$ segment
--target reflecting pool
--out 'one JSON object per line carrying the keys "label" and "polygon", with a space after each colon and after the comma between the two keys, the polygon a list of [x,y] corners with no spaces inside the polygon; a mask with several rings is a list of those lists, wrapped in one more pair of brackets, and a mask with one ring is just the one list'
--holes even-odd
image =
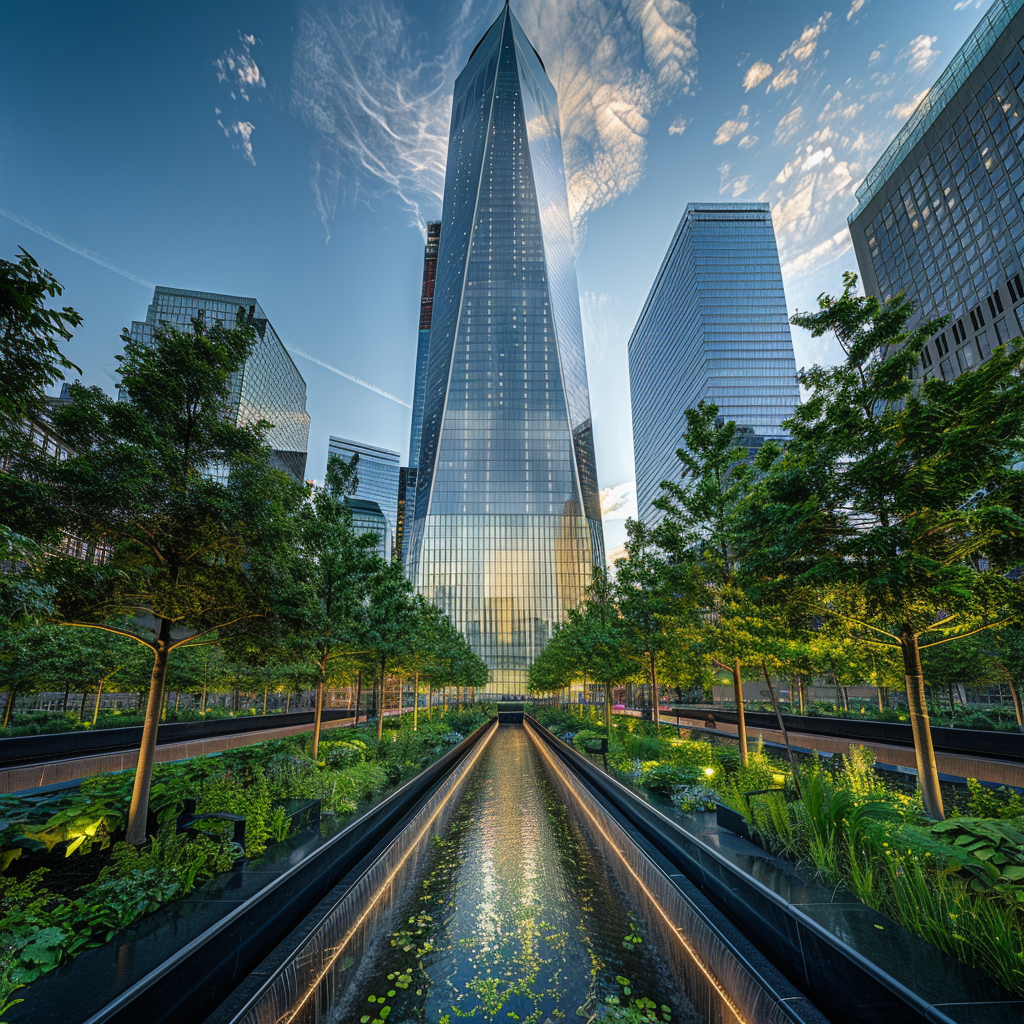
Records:
{"label": "reflecting pool", "polygon": [[446,1024],[467,1021],[529,1022],[646,1019],[682,1023],[700,1019],[677,994],[669,972],[646,937],[642,922],[633,916],[609,868],[551,785],[544,762],[522,726],[500,726],[473,768],[461,800],[445,828],[433,838],[419,875],[396,902],[391,927],[377,934],[333,1010],[334,1020],[376,1024],[424,1021]]}

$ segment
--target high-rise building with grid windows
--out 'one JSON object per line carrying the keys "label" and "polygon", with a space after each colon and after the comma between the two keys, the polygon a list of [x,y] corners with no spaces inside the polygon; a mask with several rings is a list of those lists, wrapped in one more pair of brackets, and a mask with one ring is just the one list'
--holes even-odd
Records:
{"label": "high-rise building with grid windows", "polygon": [[665,480],[681,483],[682,466],[675,452],[682,446],[686,425],[685,411],[704,401],[717,405],[721,417],[741,427],[740,442],[755,448],[767,437],[783,437],[782,423],[800,403],[794,353],[770,208],[767,203],[692,203],[687,206],[633,332],[628,346],[638,510],[641,521],[654,526],[662,515],[653,505]]}
{"label": "high-rise building with grid windows", "polygon": [[357,487],[349,503],[353,509],[356,533],[375,532],[380,537],[376,553],[390,561],[395,545],[395,533],[398,521],[400,462],[399,452],[344,438],[331,436],[329,440],[329,457],[334,454],[348,463],[354,454],[359,456],[356,466]]}
{"label": "high-rise building with grid windows", "polygon": [[911,326],[948,314],[952,321],[925,344],[917,371],[921,378],[938,376],[950,380],[989,357],[993,349],[1024,332],[1024,0],[995,0],[963,46],[933,85],[857,190],[858,205],[848,221],[865,291],[883,300],[904,291],[917,308]]}
{"label": "high-rise building with grid windows", "polygon": [[306,383],[255,298],[185,290],[157,286],[144,322],[133,321],[130,332],[132,339],[151,344],[154,332],[163,322],[184,331],[190,329],[194,318],[202,312],[208,325],[218,322],[234,327],[241,307],[257,331],[258,341],[242,368],[231,375],[230,400],[236,424],[240,426],[266,421],[273,424],[267,435],[273,465],[288,472],[302,483],[304,479],[310,421],[306,408]]}
{"label": "high-rise building with grid windows", "polygon": [[539,57],[507,5],[472,53],[455,86],[417,468],[415,504],[407,568],[418,591],[445,610],[489,666],[492,693],[525,694],[529,666],[547,642],[555,625],[582,599],[594,566],[603,565],[603,544],[579,303],[556,95]]}

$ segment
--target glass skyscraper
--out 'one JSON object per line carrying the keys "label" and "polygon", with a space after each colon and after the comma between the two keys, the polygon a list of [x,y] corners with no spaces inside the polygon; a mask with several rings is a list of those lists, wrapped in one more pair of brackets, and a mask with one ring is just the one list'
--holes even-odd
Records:
{"label": "glass skyscraper", "polygon": [[254,298],[184,290],[157,286],[144,322],[133,321],[130,332],[132,338],[151,345],[154,331],[163,323],[185,330],[191,328],[193,318],[203,311],[207,324],[219,322],[232,327],[236,324],[239,309],[243,308],[258,333],[258,341],[242,368],[231,377],[231,399],[236,425],[243,426],[264,420],[273,424],[266,437],[273,465],[288,472],[300,482],[304,481],[310,419],[306,409],[306,386],[304,380],[259,304]]}
{"label": "glass skyscraper", "polygon": [[630,339],[628,347],[638,510],[640,520],[654,526],[663,516],[652,504],[661,495],[661,481],[681,482],[682,466],[675,452],[682,446],[686,425],[685,411],[704,401],[715,403],[723,420],[736,422],[742,431],[740,441],[752,447],[768,437],[784,437],[781,425],[800,403],[794,353],[770,206],[765,203],[692,203],[687,206]]}
{"label": "glass skyscraper", "polygon": [[[329,455],[336,455],[348,463],[355,453],[359,456],[356,468],[358,484],[350,504],[354,512],[357,532],[364,532],[362,528],[372,526],[372,530],[382,536],[378,548],[378,553],[389,561],[395,544],[395,532],[398,520],[398,498],[400,467],[400,456],[399,452],[332,435],[329,440]],[[386,543],[379,524],[376,520],[372,523],[362,521],[372,512],[368,504],[373,504],[386,523]]]}
{"label": "glass skyscraper", "polygon": [[1024,0],[996,0],[857,190],[858,205],[848,221],[865,291],[883,300],[904,291],[917,308],[912,325],[949,314],[953,321],[925,345],[917,371],[922,378],[937,376],[949,380],[989,357],[994,348],[1024,332]]}
{"label": "glass skyscraper", "polygon": [[447,612],[489,666],[491,693],[525,694],[528,668],[566,612],[582,600],[594,565],[603,565],[604,555],[580,313],[556,95],[540,59],[507,5],[476,47],[455,85],[418,457],[415,503],[407,568],[418,590]]}

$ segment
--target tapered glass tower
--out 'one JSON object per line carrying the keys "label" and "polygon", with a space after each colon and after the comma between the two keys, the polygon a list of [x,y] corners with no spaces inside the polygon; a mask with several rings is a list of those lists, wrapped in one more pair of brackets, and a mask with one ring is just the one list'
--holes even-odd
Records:
{"label": "tapered glass tower", "polygon": [[603,565],[604,555],[580,313],[556,95],[539,57],[507,5],[474,50],[455,87],[429,347],[409,571],[418,590],[445,610],[489,666],[491,693],[525,694],[528,668],[568,610],[582,600],[594,566]]}

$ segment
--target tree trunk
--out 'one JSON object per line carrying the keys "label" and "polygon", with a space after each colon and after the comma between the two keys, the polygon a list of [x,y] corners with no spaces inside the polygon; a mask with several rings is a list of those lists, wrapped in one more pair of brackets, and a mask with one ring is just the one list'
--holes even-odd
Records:
{"label": "tree trunk", "polygon": [[176,715],[179,709],[181,692],[177,690],[174,708]]}
{"label": "tree trunk", "polygon": [[269,686],[265,685],[264,689],[263,702],[262,714],[265,715],[267,714],[267,703]]}
{"label": "tree trunk", "polygon": [[414,732],[418,730],[418,709],[419,687],[418,678],[420,673],[416,672],[414,676],[413,715],[413,730]]}
{"label": "tree trunk", "polygon": [[207,695],[208,663],[204,668],[204,681],[201,701],[200,710],[200,715],[205,714]]}
{"label": "tree trunk", "polygon": [[604,716],[605,720],[605,726],[610,734],[611,721],[612,687],[607,681],[604,685],[604,690],[605,712]]}
{"label": "tree trunk", "polygon": [[1020,694],[1015,679],[1009,678],[1009,685],[1019,728],[1024,732],[1024,709],[1022,709],[1022,703]]}
{"label": "tree trunk", "polygon": [[882,686],[876,686],[876,693],[877,699],[878,709],[880,713],[884,710],[883,703]]}
{"label": "tree trunk", "polygon": [[774,687],[765,663],[762,661],[762,668],[778,723],[783,736],[793,775],[794,785],[798,798],[802,800],[802,796],[797,767],[790,743],[788,732],[782,716]]}
{"label": "tree trunk", "polygon": [[100,707],[100,702],[105,681],[107,677],[103,677],[100,681],[96,698],[92,723],[95,727],[98,719],[98,714]]}
{"label": "tree trunk", "polygon": [[79,713],[79,721],[81,722],[85,720],[85,710],[87,699],[87,691],[83,690]]}
{"label": "tree trunk", "polygon": [[802,675],[798,675],[796,678],[799,703],[799,712],[801,716],[805,714],[804,699],[804,683]]}
{"label": "tree trunk", "polygon": [[746,765],[748,760],[747,735],[745,721],[745,713],[742,684],[741,665],[739,658],[735,658],[732,671],[736,698],[738,735],[741,764]]}
{"label": "tree trunk", "polygon": [[355,698],[355,723],[357,726],[359,722],[362,697],[361,670],[357,670],[357,678]]}
{"label": "tree trunk", "polygon": [[904,663],[909,715],[912,728],[921,794],[925,813],[936,820],[944,820],[944,811],[927,709],[925,685],[921,663],[917,636],[907,629],[900,636],[900,645]]}
{"label": "tree trunk", "polygon": [[660,730],[660,702],[658,690],[658,682],[656,668],[656,656],[653,650],[650,654],[650,661],[652,708],[652,719],[654,726],[656,736]]}
{"label": "tree trunk", "polygon": [[378,744],[382,739],[384,708],[384,695],[386,660],[386,655],[382,654],[380,668],[380,702],[378,707],[377,736]]}
{"label": "tree trunk", "polygon": [[317,683],[313,730],[312,756],[315,761],[318,756],[318,752],[320,733],[323,703],[324,685],[324,677],[325,667],[321,665],[321,676]]}
{"label": "tree trunk", "polygon": [[63,698],[62,709],[62,713],[66,713],[69,699],[70,682],[70,678],[66,676],[66,683]]}
{"label": "tree trunk", "polygon": [[154,652],[154,659],[142,737],[129,814],[126,841],[138,847],[145,842],[149,799],[158,729],[164,702],[164,691],[170,643],[171,621],[162,617]]}
{"label": "tree trunk", "polygon": [[8,726],[11,716],[14,704],[16,692],[13,686],[8,692],[6,706],[3,721],[3,727],[6,728]]}
{"label": "tree trunk", "polygon": [[427,707],[428,715],[428,721],[432,721],[433,693],[433,685],[431,681],[428,685],[428,703]]}

